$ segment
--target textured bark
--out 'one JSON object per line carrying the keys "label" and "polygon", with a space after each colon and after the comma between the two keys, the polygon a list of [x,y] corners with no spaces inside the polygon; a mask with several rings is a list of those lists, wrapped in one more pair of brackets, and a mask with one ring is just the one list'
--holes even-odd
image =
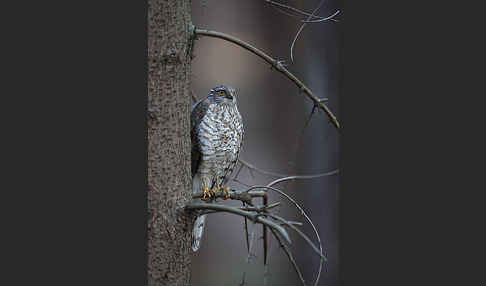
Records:
{"label": "textured bark", "polygon": [[183,213],[182,209],[191,198],[191,152],[190,129],[190,95],[189,91],[191,51],[190,27],[190,0],[173,0],[169,1],[149,0],[148,15],[148,108],[147,112],[148,130],[148,207],[149,211],[148,232],[148,275],[149,285],[189,285],[190,274],[191,236],[192,220]]}

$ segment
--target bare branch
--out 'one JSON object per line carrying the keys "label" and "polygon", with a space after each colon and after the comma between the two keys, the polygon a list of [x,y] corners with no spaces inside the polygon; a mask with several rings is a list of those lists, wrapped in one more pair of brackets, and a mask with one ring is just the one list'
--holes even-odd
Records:
{"label": "bare branch", "polygon": [[313,175],[305,175],[297,176],[299,175],[294,176],[290,176],[278,179],[273,181],[266,186],[269,186],[270,187],[279,183],[290,180],[307,179],[311,179],[328,176],[334,175],[339,173],[339,169],[337,169],[332,171],[324,173]]}
{"label": "bare branch", "polygon": [[253,244],[254,244],[255,233],[256,229],[255,222],[253,222],[252,231],[250,236],[248,250],[247,263],[249,264],[251,260],[252,255],[251,253]]}
{"label": "bare branch", "polygon": [[[300,34],[306,25],[306,23],[303,23],[295,36],[293,41],[291,45],[290,52],[290,57],[292,62],[294,61],[293,58],[293,49],[297,39]],[[307,21],[309,21],[319,9],[320,9],[324,2],[324,0],[321,0],[320,4],[318,6],[307,19]]]}
{"label": "bare branch", "polygon": [[276,207],[280,205],[281,203],[282,202],[278,202],[271,204],[267,206],[268,205],[257,206],[245,207],[239,208],[246,211],[254,211],[259,213],[262,212],[268,211],[268,210]]}
{"label": "bare branch", "polygon": [[[333,175],[339,172],[339,170],[335,170],[330,172],[317,174],[313,175],[295,175],[283,174],[264,170],[240,158],[237,160],[243,165],[249,169],[251,169],[256,171],[262,174],[277,177],[292,177],[292,179],[310,179],[327,176]],[[250,187],[250,185],[234,179],[234,181],[246,186],[246,187]],[[293,177],[298,177],[296,178]]]}
{"label": "bare branch", "polygon": [[302,15],[308,16],[314,18],[319,20],[317,21],[334,20],[332,17],[326,17],[326,18],[315,15],[312,15],[312,14],[298,9],[294,7],[289,6],[278,2],[267,0],[264,1],[275,6],[281,7],[289,10],[293,11]]}
{"label": "bare branch", "polygon": [[[247,246],[247,250],[249,253],[250,249],[249,245],[248,230],[248,224],[247,219],[248,218],[244,217],[244,225],[246,241]],[[246,206],[245,202],[242,202],[243,206]]]}
{"label": "bare branch", "polygon": [[[265,267],[267,265],[268,253],[268,240],[267,229],[265,225],[262,225],[263,239],[264,258],[264,263]],[[263,202],[263,205],[268,205],[268,196],[266,196],[262,198]]]}
{"label": "bare branch", "polygon": [[302,274],[290,250],[288,246],[282,242],[282,241],[276,232],[272,229],[270,229],[272,233],[278,242],[281,247],[284,251],[291,262],[301,281],[302,285],[306,285]]}
{"label": "bare branch", "polygon": [[340,125],[336,117],[322,101],[312,93],[312,91],[306,86],[296,77],[291,73],[278,61],[268,55],[262,51],[247,43],[237,38],[227,34],[219,32],[193,28],[195,35],[199,35],[218,38],[231,42],[249,51],[263,59],[274,67],[278,71],[285,75],[289,79],[295,83],[299,89],[303,90],[306,95],[325,112],[330,119],[333,124],[339,131]]}
{"label": "bare branch", "polygon": [[307,119],[301,134],[302,137],[304,133],[304,132],[313,116],[315,111],[317,107],[318,106],[314,105],[310,114],[309,115],[308,119]]}
{"label": "bare branch", "polygon": [[316,23],[328,20],[332,20],[336,22],[340,22],[338,20],[334,19],[333,18],[340,13],[340,10],[337,10],[336,12],[331,15],[327,17],[316,20],[304,20],[301,22],[306,23]]}
{"label": "bare branch", "polygon": [[290,224],[294,225],[303,226],[303,223],[302,222],[292,221],[286,221],[286,224]]}
{"label": "bare branch", "polygon": [[265,216],[267,216],[275,219],[279,221],[283,224],[290,227],[293,230],[297,232],[300,236],[304,238],[304,239],[320,257],[327,261],[327,258],[323,255],[320,252],[320,251],[314,244],[307,235],[306,235],[299,229],[292,224],[288,222],[284,219],[279,216],[269,213],[265,213]]}
{"label": "bare branch", "polygon": [[233,178],[233,181],[242,185],[246,187],[250,187],[252,186],[239,180],[235,178],[234,180]]}
{"label": "bare branch", "polygon": [[[235,175],[233,179],[234,180],[236,180],[238,177],[240,173],[244,166],[243,163],[242,163],[238,169],[238,170]],[[240,162],[241,164],[241,161]]]}
{"label": "bare branch", "polygon": [[[289,196],[282,191],[278,189],[271,186],[254,186],[250,188],[246,191],[250,191],[256,189],[261,188],[274,191],[285,197],[285,198],[291,202],[299,209],[301,213],[309,223],[312,227],[314,232],[315,233],[318,240],[320,253],[322,256],[322,245],[320,237],[317,230],[315,226],[306,213],[298,203]],[[322,267],[324,259],[324,258],[321,257],[320,261],[319,268],[315,283],[314,285],[317,286],[322,271]]]}
{"label": "bare branch", "polygon": [[278,7],[274,7],[277,11],[281,12],[281,13],[293,18],[300,18],[299,16],[291,14],[292,13],[287,12],[284,10]]}
{"label": "bare branch", "polygon": [[[229,193],[229,199],[242,201],[249,205],[253,205],[251,199],[257,197],[266,197],[267,195],[265,191],[242,191],[230,190]],[[223,200],[226,196],[226,193],[222,192],[217,192],[214,196],[210,197],[214,199],[219,198],[223,198]],[[196,193],[191,196],[195,199],[199,198],[203,198],[205,193],[201,192],[200,193]]]}
{"label": "bare branch", "polygon": [[239,158],[238,160],[241,164],[249,169],[252,169],[262,174],[278,177],[284,177],[289,176],[289,175],[272,172],[257,168],[257,167]]}
{"label": "bare branch", "polygon": [[285,238],[285,239],[290,245],[291,241],[287,231],[283,227],[276,223],[270,220],[263,218],[260,214],[244,211],[238,208],[225,205],[210,203],[201,203],[191,202],[185,206],[185,210],[210,210],[222,212],[226,212],[246,217],[252,221],[262,224],[276,231]]}

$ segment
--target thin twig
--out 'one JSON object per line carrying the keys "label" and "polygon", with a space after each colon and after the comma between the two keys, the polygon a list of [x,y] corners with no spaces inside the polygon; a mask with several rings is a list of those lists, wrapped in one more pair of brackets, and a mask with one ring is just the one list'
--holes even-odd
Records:
{"label": "thin twig", "polygon": [[[266,225],[262,225],[263,239],[264,258],[264,265],[267,265],[268,251],[268,238]],[[263,202],[263,205],[268,205],[268,196],[266,196],[262,198]]]}
{"label": "thin twig", "polygon": [[273,181],[266,186],[269,186],[270,187],[279,183],[290,180],[307,179],[311,179],[328,176],[334,175],[339,173],[339,169],[337,169],[332,171],[324,173],[313,175],[303,175],[299,176],[299,175],[294,176],[290,176],[278,179]]}
{"label": "thin twig", "polygon": [[234,178],[236,179],[233,179],[233,181],[242,185],[246,187],[250,187],[252,186],[248,184],[243,182],[238,179]]}
{"label": "thin twig", "polygon": [[[311,179],[326,176],[332,175],[339,172],[339,170],[335,170],[330,172],[311,175],[295,175],[283,174],[264,170],[246,161],[239,158],[238,160],[241,164],[241,165],[253,170],[254,170],[262,174],[277,177],[299,177],[298,180],[301,176],[302,178],[300,179]],[[251,186],[247,184],[235,179],[233,179],[234,181],[246,186],[246,187],[250,187]]]}
{"label": "thin twig", "polygon": [[306,285],[302,274],[290,250],[288,246],[282,242],[282,241],[276,232],[272,229],[270,229],[272,233],[278,242],[281,247],[284,251],[291,262],[295,270],[299,277],[302,284],[302,285]]}
{"label": "thin twig", "polygon": [[[293,49],[297,39],[300,34],[306,25],[306,23],[303,23],[295,36],[291,45],[290,52],[290,57],[292,62],[294,61],[293,58]],[[324,2],[324,0],[321,0],[320,4],[318,6],[307,19],[306,21],[309,21],[319,9],[320,9]]]}
{"label": "thin twig", "polygon": [[241,286],[245,286],[247,285],[245,280],[246,274],[246,272],[244,271],[242,276],[242,280],[240,284],[238,285]]}
{"label": "thin twig", "polygon": [[306,235],[299,229],[292,224],[288,222],[284,219],[281,217],[274,214],[269,213],[265,213],[265,216],[267,216],[275,219],[279,221],[283,224],[289,226],[292,230],[296,231],[299,235],[303,237],[304,239],[311,247],[320,257],[324,258],[325,261],[327,261],[327,258],[323,255],[320,252],[320,251],[314,244],[307,235]]}
{"label": "thin twig", "polygon": [[289,175],[277,173],[275,172],[266,171],[262,169],[258,168],[252,164],[240,158],[238,160],[241,164],[241,166],[244,166],[248,168],[248,169],[252,169],[262,174],[278,177],[284,177],[289,176]]}
{"label": "thin twig", "polygon": [[310,114],[309,115],[308,119],[307,119],[303,129],[302,132],[301,136],[303,136],[304,132],[313,116],[315,111],[318,108],[316,107],[318,106],[314,105]]}
{"label": "thin twig", "polygon": [[300,18],[299,16],[291,14],[292,13],[287,12],[284,10],[278,7],[274,7],[277,11],[281,12],[281,13],[293,18]]}
{"label": "thin twig", "polygon": [[[238,177],[240,173],[244,166],[243,164],[239,164],[241,165],[240,166],[235,174],[235,177],[234,175],[233,180],[236,180]],[[239,162],[241,163],[241,161]]]}
{"label": "thin twig", "polygon": [[294,225],[303,226],[303,223],[302,222],[292,221],[285,221],[287,222],[283,225],[291,224]]}
{"label": "thin twig", "polygon": [[226,212],[246,217],[252,221],[262,224],[268,227],[273,229],[281,234],[290,245],[291,242],[290,238],[287,232],[283,227],[276,223],[270,220],[263,218],[260,214],[244,211],[238,208],[225,205],[210,203],[203,203],[191,202],[185,206],[185,210],[212,210],[222,212]]}
{"label": "thin twig", "polygon": [[291,10],[305,16],[310,16],[313,18],[315,18],[321,20],[325,19],[324,17],[313,15],[312,14],[298,9],[294,7],[283,4],[278,2],[267,0],[265,0],[267,3],[284,8]]}
{"label": "thin twig", "polygon": [[247,263],[249,264],[251,259],[252,254],[251,256],[252,247],[254,243],[255,233],[256,229],[255,222],[253,222],[252,231],[250,237],[248,249]]}
{"label": "thin twig", "polygon": [[303,23],[316,23],[328,20],[332,20],[336,22],[340,22],[338,20],[334,19],[333,18],[340,13],[340,10],[337,10],[336,12],[331,15],[327,17],[316,20],[302,20]]}
{"label": "thin twig", "polygon": [[262,51],[247,43],[237,38],[227,34],[219,32],[202,29],[193,28],[195,35],[199,35],[218,38],[231,42],[253,53],[263,59],[267,62],[272,65],[272,67],[283,74],[297,85],[299,89],[303,90],[307,96],[323,110],[327,115],[330,119],[333,124],[339,131],[340,125],[336,117],[330,110],[319,98],[314,95],[310,89],[306,86],[296,77],[291,73],[278,61],[268,55]]}
{"label": "thin twig", "polygon": [[269,205],[255,206],[244,207],[240,207],[240,209],[247,211],[254,211],[260,213],[258,212],[262,212],[267,211],[280,205],[281,203],[282,202],[277,202]]}
{"label": "thin twig", "polygon": [[[316,235],[319,245],[320,254],[323,255],[322,252],[322,245],[320,237],[317,230],[315,226],[307,214],[299,204],[289,196],[282,191],[276,188],[266,185],[268,186],[253,186],[246,190],[249,191],[260,188],[274,191],[278,193],[294,204],[300,211],[301,213],[309,223],[313,229],[313,230]],[[322,271],[322,267],[324,259],[321,255],[321,257],[318,272],[315,283],[314,285],[317,286]]]}
{"label": "thin twig", "polygon": [[[248,218],[244,217],[244,225],[246,241],[247,246],[247,250],[249,253],[250,249],[249,245],[248,230],[248,226],[247,219]],[[242,202],[243,206],[246,206],[245,202]]]}

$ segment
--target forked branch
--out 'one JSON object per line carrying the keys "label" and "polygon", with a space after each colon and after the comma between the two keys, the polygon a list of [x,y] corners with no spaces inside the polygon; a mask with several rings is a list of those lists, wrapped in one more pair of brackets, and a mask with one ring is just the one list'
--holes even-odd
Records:
{"label": "forked branch", "polygon": [[226,212],[242,216],[247,218],[254,222],[262,224],[274,230],[280,234],[286,241],[289,245],[291,242],[290,238],[286,230],[281,225],[263,217],[263,216],[255,212],[245,211],[235,207],[225,205],[210,203],[203,203],[193,202],[186,205],[185,208],[187,210],[210,210],[220,212]]}

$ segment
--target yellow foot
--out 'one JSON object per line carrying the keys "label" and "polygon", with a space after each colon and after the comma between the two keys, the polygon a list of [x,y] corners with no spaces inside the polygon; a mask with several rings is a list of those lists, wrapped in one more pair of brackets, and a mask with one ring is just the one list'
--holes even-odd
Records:
{"label": "yellow foot", "polygon": [[209,190],[207,186],[203,183],[203,200],[205,200],[207,202],[211,197],[211,190]]}
{"label": "yellow foot", "polygon": [[224,199],[226,200],[230,198],[230,188],[228,187],[224,189],[225,195]]}
{"label": "yellow foot", "polygon": [[214,196],[216,196],[216,192],[222,192],[223,189],[221,185],[219,183],[217,178],[216,180],[216,191],[212,190],[214,191]]}

